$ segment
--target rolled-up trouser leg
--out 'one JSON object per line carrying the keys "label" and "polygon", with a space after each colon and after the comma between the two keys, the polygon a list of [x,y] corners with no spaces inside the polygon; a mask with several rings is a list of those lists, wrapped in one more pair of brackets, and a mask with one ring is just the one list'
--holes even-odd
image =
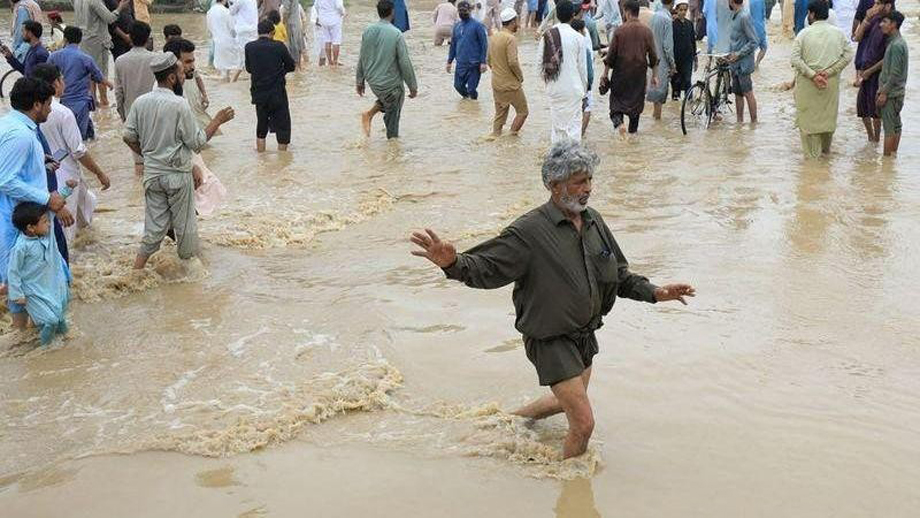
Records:
{"label": "rolled-up trouser leg", "polygon": [[401,110],[404,100],[405,92],[402,86],[388,90],[373,90],[378,99],[377,103],[378,107],[384,114],[384,121],[387,132],[387,139],[399,137],[399,127]]}

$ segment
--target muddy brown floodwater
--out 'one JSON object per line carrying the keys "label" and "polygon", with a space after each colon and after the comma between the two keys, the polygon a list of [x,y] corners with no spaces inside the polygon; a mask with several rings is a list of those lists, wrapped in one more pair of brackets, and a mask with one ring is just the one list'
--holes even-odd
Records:
{"label": "muddy brown floodwater", "polygon": [[[521,137],[485,141],[493,112],[487,74],[479,103],[459,101],[443,68],[447,48],[430,46],[429,9],[414,5],[410,50],[420,78],[420,95],[405,105],[400,143],[387,143],[380,125],[368,141],[360,137],[358,115],[371,101],[355,96],[352,84],[360,31],[373,17],[368,2],[350,6],[341,70],[310,68],[288,77],[294,127],[292,153],[256,155],[247,80],[227,86],[205,71],[213,108],[234,105],[237,116],[203,155],[231,192],[218,215],[200,223],[204,260],[183,265],[168,247],[141,276],[130,276],[130,261],[142,231],[143,197],[113,109],[95,112],[100,136],[90,150],[113,178],[113,189],[101,194],[95,228],[76,247],[72,337],[45,351],[5,333],[0,366],[0,516],[507,516],[908,517],[920,510],[920,308],[917,299],[920,232],[919,50],[914,43],[900,158],[885,161],[866,141],[855,111],[855,88],[843,87],[840,126],[828,161],[802,161],[791,95],[772,87],[790,78],[789,44],[778,35],[778,13],[770,25],[773,47],[755,78],[762,122],[755,129],[730,123],[685,137],[679,133],[679,105],[668,103],[662,123],[643,120],[638,140],[615,138],[601,99],[586,141],[603,157],[591,201],[614,230],[634,269],[658,281],[685,280],[698,286],[691,306],[619,303],[598,335],[601,346],[590,391],[598,422],[588,455],[560,462],[561,416],[532,426],[505,413],[541,392],[514,328],[510,289],[475,291],[447,281],[435,267],[409,255],[408,231],[429,225],[464,248],[495,234],[514,217],[547,199],[537,170],[548,143],[548,110],[534,66],[536,47],[530,36],[521,40],[532,114]],[[199,68],[206,68],[204,16],[155,16],[157,35],[165,23],[178,23],[199,46]],[[903,31],[910,42],[920,38],[912,11]]]}

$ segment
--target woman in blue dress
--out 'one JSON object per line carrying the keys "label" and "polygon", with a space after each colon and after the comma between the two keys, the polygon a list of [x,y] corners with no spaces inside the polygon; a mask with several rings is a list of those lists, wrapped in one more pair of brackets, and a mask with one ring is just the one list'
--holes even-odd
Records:
{"label": "woman in blue dress", "polygon": [[398,28],[403,32],[409,31],[410,27],[409,17],[405,0],[394,0],[394,18],[392,24]]}

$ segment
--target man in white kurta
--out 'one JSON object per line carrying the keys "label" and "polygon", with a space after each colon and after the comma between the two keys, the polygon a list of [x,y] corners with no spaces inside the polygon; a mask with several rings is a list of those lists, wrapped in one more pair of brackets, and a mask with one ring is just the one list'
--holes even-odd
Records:
{"label": "man in white kurta", "polygon": [[[546,90],[549,98],[551,125],[551,142],[555,143],[566,138],[580,142],[582,125],[582,103],[588,88],[587,59],[587,50],[584,37],[573,29],[568,23],[574,15],[576,6],[567,0],[557,3],[556,13],[560,23],[551,30],[558,30],[561,43],[562,59],[558,77],[546,83]],[[538,56],[543,56],[546,37],[543,37],[539,45]]]}
{"label": "man in white kurta", "polygon": [[96,204],[96,196],[89,188],[82,175],[80,163],[96,176],[106,191],[110,185],[110,180],[94,160],[85,146],[73,112],[58,101],[65,87],[60,71],[55,65],[46,63],[36,67],[33,76],[52,85],[55,90],[55,96],[52,100],[51,111],[46,121],[40,124],[40,129],[46,140],[52,154],[58,154],[62,150],[67,152],[67,156],[60,161],[60,166],[56,172],[57,182],[60,190],[70,179],[78,183],[66,200],[67,209],[75,218],[77,224],[62,228],[68,244],[72,243],[78,228],[85,228],[91,224]]}
{"label": "man in white kurta", "polygon": [[330,66],[338,66],[338,61],[339,51],[342,41],[342,33],[343,19],[346,13],[343,0],[317,0],[314,4],[317,11],[317,18],[320,32],[325,43],[325,53],[326,59]]}
{"label": "man in white kurta", "polygon": [[217,0],[209,10],[207,14],[207,24],[214,47],[214,65],[224,76],[226,80],[230,80],[230,71],[241,71],[241,54],[233,34],[234,26],[234,19],[227,6],[228,0]]}
{"label": "man in white kurta", "polygon": [[245,45],[250,42],[258,39],[258,31],[257,27],[259,19],[258,14],[258,8],[255,0],[234,0],[230,8],[230,13],[233,17],[236,46],[239,59],[239,68],[234,76],[234,80],[238,79],[242,66],[242,62]]}

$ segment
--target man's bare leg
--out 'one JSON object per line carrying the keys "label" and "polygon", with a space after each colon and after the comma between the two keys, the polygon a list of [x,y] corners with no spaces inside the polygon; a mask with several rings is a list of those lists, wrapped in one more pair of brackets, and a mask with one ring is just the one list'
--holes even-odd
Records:
{"label": "man's bare leg", "polygon": [[737,119],[737,123],[741,125],[744,121],[744,101],[745,97],[742,95],[735,95],[735,100]]}
{"label": "man's bare leg", "polygon": [[593,413],[581,375],[556,384],[552,386],[552,390],[562,408],[565,413],[569,427],[563,445],[563,458],[567,459],[581,455],[587,450],[587,446],[594,429],[594,420]]}
{"label": "man's bare leg", "polygon": [[107,90],[106,86],[102,84],[94,83],[96,88],[98,89],[99,105],[101,107],[108,107],[109,103],[107,95]]}
{"label": "man's bare leg", "polygon": [[590,122],[591,116],[591,112],[586,110],[583,114],[582,126],[581,133],[582,137],[584,137]]}
{"label": "man's bare leg", "polygon": [[879,118],[872,119],[874,134],[874,142],[877,143],[880,141],[881,135],[881,119]]}
{"label": "man's bare leg", "polygon": [[654,120],[659,120],[661,119],[662,111],[662,106],[664,106],[660,103],[654,103],[653,106],[653,116]]}
{"label": "man's bare leg", "polygon": [[140,270],[144,269],[149,258],[150,257],[139,253],[136,257],[133,267],[136,270]]}
{"label": "man's bare leg", "polygon": [[27,328],[28,322],[28,315],[24,310],[23,312],[17,313],[11,315],[12,325],[15,330],[23,331]]}
{"label": "man's bare leg", "polygon": [[144,172],[144,165],[142,164],[135,164],[134,166],[135,174],[138,176],[143,176]]}
{"label": "man's bare leg", "polygon": [[899,133],[889,135],[885,135],[884,144],[884,156],[890,156],[897,153],[899,145],[901,134]]}
{"label": "man's bare leg", "polygon": [[518,135],[525,122],[527,118],[527,114],[516,114],[516,115],[512,122],[510,129],[510,133],[513,135]]}
{"label": "man's bare leg", "polygon": [[236,70],[234,75],[232,79],[233,82],[236,82],[239,78],[240,74],[241,76],[242,69],[237,69],[239,70]]}
{"label": "man's bare leg", "polygon": [[867,136],[869,142],[874,142],[875,138],[874,127],[872,123],[872,119],[868,117],[862,117],[862,121],[866,130]]}
{"label": "man's bare leg", "polygon": [[257,152],[264,152],[266,148],[266,140],[263,138],[257,138],[256,140],[257,148]]}
{"label": "man's bare leg", "polygon": [[283,152],[288,150],[288,144],[280,144],[279,142],[278,146],[278,150]]}
{"label": "man's bare leg", "polygon": [[[563,412],[563,408],[559,401],[554,393],[545,395],[513,412],[512,414],[531,419],[538,420]],[[591,367],[588,367],[580,376],[584,386],[585,390],[587,390],[591,375]]]}
{"label": "man's bare leg", "polygon": [[367,112],[363,112],[361,118],[362,126],[365,136],[369,137],[371,129],[371,123],[373,118],[380,110],[376,102]]}
{"label": "man's bare leg", "polygon": [[333,66],[339,66],[339,61],[340,45],[333,45],[332,48],[332,60]]}
{"label": "man's bare leg", "polygon": [[753,90],[744,94],[744,98],[748,101],[747,102],[750,118],[751,123],[753,124],[757,123],[757,104],[755,96]]}
{"label": "man's bare leg", "polygon": [[335,63],[332,57],[332,42],[326,42],[325,44],[324,55],[325,53],[327,63],[331,66],[335,66]]}

